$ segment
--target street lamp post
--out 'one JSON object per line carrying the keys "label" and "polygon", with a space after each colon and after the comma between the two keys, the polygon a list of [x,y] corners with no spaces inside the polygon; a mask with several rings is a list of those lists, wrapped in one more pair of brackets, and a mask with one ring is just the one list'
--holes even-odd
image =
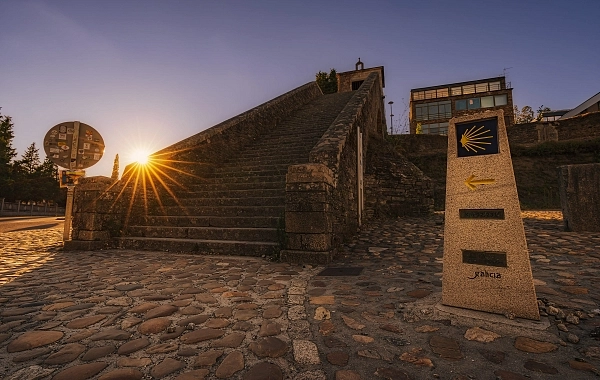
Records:
{"label": "street lamp post", "polygon": [[392,106],[394,102],[393,101],[389,101],[388,103],[390,106],[390,126],[391,134],[394,134],[393,123],[393,110]]}

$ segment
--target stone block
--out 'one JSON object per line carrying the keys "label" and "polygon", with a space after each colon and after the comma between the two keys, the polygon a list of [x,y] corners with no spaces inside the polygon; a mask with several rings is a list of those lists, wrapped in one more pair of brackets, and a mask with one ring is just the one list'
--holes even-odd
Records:
{"label": "stone block", "polygon": [[75,214],[73,221],[73,228],[79,230],[101,230],[103,223],[103,215],[96,213],[83,212]]}
{"label": "stone block", "polygon": [[306,203],[308,202],[321,203],[325,203],[329,202],[329,193],[326,191],[286,191],[286,204],[291,203],[297,203],[302,202]]}
{"label": "stone block", "polygon": [[323,212],[328,213],[331,209],[330,203],[324,203],[302,202],[297,202],[293,203],[291,202],[286,204],[286,211],[291,212]]}
{"label": "stone block", "polygon": [[584,164],[580,165],[572,165],[562,166],[558,168],[559,182],[559,190],[564,223],[566,231],[589,231],[596,232],[600,231],[600,164]]}
{"label": "stone block", "polygon": [[320,212],[285,212],[286,233],[330,233],[332,230],[332,224],[330,216],[328,213]]}
{"label": "stone block", "polygon": [[77,240],[88,241],[98,241],[109,240],[110,236],[108,231],[97,231],[79,230],[76,235],[77,239]]}
{"label": "stone block", "polygon": [[287,248],[291,250],[297,250],[316,251],[320,252],[329,251],[332,249],[332,238],[331,234],[301,234],[287,233]]}
{"label": "stone block", "polygon": [[322,182],[309,183],[309,182],[304,183],[298,182],[300,183],[291,183],[287,182],[286,185],[286,192],[326,192],[330,193],[333,187],[329,184]]}
{"label": "stone block", "polygon": [[322,164],[302,164],[300,165],[293,165],[288,168],[288,172],[286,178],[286,183],[300,183],[323,182],[332,185],[334,184],[333,172],[326,166]]}

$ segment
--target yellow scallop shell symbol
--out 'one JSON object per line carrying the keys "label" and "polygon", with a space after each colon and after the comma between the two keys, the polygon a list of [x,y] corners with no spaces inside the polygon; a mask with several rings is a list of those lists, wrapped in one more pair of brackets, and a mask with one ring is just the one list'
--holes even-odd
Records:
{"label": "yellow scallop shell symbol", "polygon": [[483,126],[479,127],[475,126],[470,129],[468,129],[464,132],[460,141],[462,145],[462,147],[468,151],[474,152],[481,151],[485,151],[485,145],[491,145],[491,142],[484,141],[493,137],[490,133],[489,129],[482,131]]}

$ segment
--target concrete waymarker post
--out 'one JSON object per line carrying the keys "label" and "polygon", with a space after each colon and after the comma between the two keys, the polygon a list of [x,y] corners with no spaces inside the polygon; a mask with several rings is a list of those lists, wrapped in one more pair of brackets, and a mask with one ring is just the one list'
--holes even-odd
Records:
{"label": "concrete waymarker post", "polygon": [[514,175],[502,109],[451,119],[448,131],[448,152],[445,217],[442,301],[445,305],[539,320],[539,313]]}

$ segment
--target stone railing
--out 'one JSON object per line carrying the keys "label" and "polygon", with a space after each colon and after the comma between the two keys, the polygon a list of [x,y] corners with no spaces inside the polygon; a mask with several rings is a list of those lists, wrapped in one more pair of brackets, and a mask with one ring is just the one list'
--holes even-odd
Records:
{"label": "stone railing", "polygon": [[384,115],[381,86],[378,73],[371,73],[367,78],[310,153],[310,163],[291,166],[288,170],[286,186],[286,249],[281,252],[281,257],[284,261],[322,264],[330,261],[337,247],[346,239],[356,233],[359,226],[358,206],[357,161],[358,129],[363,133],[363,157],[368,145],[369,136],[383,133]]}

